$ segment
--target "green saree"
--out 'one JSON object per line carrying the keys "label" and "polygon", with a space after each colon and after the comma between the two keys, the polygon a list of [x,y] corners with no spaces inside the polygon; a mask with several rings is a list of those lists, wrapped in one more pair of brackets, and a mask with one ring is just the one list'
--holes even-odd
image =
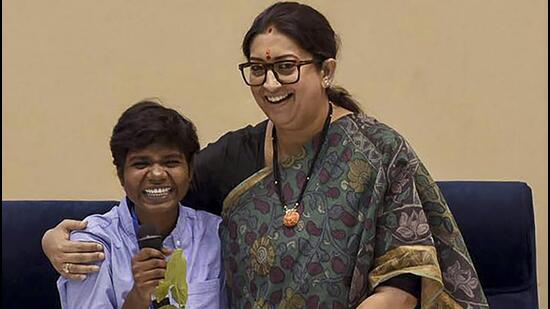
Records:
{"label": "green saree", "polygon": [[[375,288],[385,281],[401,274],[412,274],[421,277],[421,308],[488,308],[487,303],[463,239],[440,191],[426,169],[403,137],[387,126],[362,114],[344,116],[332,123],[302,202],[297,208],[302,217],[296,227],[288,228],[282,225],[284,211],[275,192],[272,169],[267,167],[250,176],[231,191],[224,200],[220,236],[224,245],[222,249],[231,308],[342,308],[355,307],[373,293]],[[296,200],[318,142],[318,137],[303,147],[302,153],[281,163],[282,191],[286,201],[292,202]]]}

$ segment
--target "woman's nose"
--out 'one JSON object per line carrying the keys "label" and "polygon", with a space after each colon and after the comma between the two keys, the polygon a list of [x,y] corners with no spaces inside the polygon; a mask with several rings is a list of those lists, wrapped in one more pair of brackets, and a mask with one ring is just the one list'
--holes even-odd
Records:
{"label": "woman's nose", "polygon": [[263,85],[263,86],[266,90],[271,91],[275,90],[282,85],[279,82],[275,76],[275,75],[272,70],[268,70],[266,74],[266,79]]}

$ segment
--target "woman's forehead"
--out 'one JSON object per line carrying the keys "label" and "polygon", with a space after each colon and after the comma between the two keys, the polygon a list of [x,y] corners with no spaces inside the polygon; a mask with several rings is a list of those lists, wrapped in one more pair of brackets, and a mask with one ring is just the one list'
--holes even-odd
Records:
{"label": "woman's forehead", "polygon": [[253,40],[250,46],[250,58],[259,58],[268,60],[267,57],[274,58],[284,55],[294,56],[299,58],[303,58],[309,56],[309,53],[301,48],[293,39],[286,35],[274,29],[270,32],[266,31],[257,35]]}

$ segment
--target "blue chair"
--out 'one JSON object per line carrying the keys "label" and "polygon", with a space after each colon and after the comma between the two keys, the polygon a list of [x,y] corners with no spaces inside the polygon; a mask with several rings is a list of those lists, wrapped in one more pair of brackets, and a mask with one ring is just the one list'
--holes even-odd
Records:
{"label": "blue chair", "polygon": [[525,183],[517,182],[485,182],[463,181],[437,182],[446,199],[464,238],[466,244],[491,308],[498,309],[538,308],[538,302],[536,268],[535,230],[531,189]]}
{"label": "blue chair", "polygon": [[[461,230],[492,309],[523,308],[538,308],[536,274],[535,236],[531,192],[526,184],[518,182],[490,182],[453,181],[449,182],[438,182]],[[57,274],[41,251],[41,238],[44,232],[65,218],[80,219],[94,213],[104,213],[117,203],[116,201],[2,201],[2,308],[60,308],[58,293],[56,286]]]}
{"label": "blue chair", "polygon": [[61,308],[56,283],[58,275],[43,253],[41,247],[41,239],[46,230],[56,225],[64,219],[82,219],[91,214],[106,212],[118,203],[114,201],[2,201],[2,308]]}

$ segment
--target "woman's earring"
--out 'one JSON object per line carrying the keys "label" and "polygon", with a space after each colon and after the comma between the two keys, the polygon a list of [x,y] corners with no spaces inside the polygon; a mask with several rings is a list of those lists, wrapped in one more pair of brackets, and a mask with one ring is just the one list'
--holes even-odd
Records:
{"label": "woman's earring", "polygon": [[325,89],[330,87],[330,82],[328,78],[324,78],[326,79],[323,79],[322,83],[322,87],[325,88]]}

